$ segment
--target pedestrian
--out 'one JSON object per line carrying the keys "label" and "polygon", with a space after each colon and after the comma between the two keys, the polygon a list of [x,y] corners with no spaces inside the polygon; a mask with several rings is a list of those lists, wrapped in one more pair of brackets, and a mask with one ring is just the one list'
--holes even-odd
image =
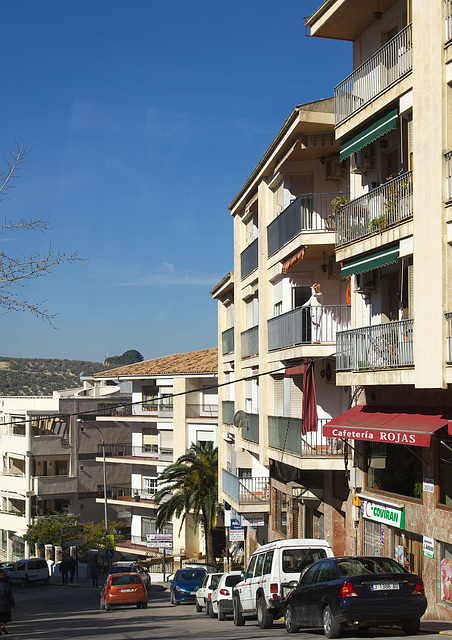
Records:
{"label": "pedestrian", "polygon": [[100,565],[98,562],[97,557],[92,564],[91,567],[91,575],[93,583],[93,587],[98,587],[98,581],[100,573]]}
{"label": "pedestrian", "polygon": [[69,566],[70,582],[73,583],[74,576],[76,572],[77,563],[76,562],[75,558],[72,556],[70,556],[69,561]]}
{"label": "pedestrian", "polygon": [[63,584],[67,584],[68,578],[69,564],[65,557],[64,556],[60,563],[59,568],[62,578],[62,582]]}
{"label": "pedestrian", "polygon": [[6,634],[9,633],[6,627],[7,623],[12,621],[11,610],[15,605],[14,597],[13,596],[10,585],[8,582],[4,573],[0,574],[0,619],[1,631]]}

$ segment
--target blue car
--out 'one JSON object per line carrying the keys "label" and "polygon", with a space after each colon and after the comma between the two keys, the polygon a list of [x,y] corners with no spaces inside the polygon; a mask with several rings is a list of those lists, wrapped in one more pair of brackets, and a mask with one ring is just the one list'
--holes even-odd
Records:
{"label": "blue car", "polygon": [[171,604],[177,605],[181,602],[195,602],[196,591],[201,585],[206,574],[206,570],[204,569],[185,568],[177,570],[170,584],[170,596]]}

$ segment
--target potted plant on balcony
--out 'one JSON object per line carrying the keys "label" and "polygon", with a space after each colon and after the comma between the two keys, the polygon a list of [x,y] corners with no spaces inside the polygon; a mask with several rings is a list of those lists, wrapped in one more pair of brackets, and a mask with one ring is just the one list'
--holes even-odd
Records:
{"label": "potted plant on balcony", "polygon": [[377,231],[381,233],[387,226],[387,218],[386,214],[381,214],[378,218],[373,218],[370,222],[370,231],[373,233],[377,232]]}
{"label": "potted plant on balcony", "polygon": [[335,230],[335,219],[340,207],[349,202],[349,199],[342,195],[337,195],[330,203],[332,213],[327,216],[327,229],[331,230]]}
{"label": "potted plant on balcony", "polygon": [[138,490],[135,489],[133,493],[134,499],[135,501],[139,502],[140,500],[140,495],[138,491]]}

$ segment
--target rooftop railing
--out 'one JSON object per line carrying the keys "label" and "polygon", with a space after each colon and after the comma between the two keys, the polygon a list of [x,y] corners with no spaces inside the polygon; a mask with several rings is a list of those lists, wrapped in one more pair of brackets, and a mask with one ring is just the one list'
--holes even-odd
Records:
{"label": "rooftop railing", "polygon": [[413,216],[413,185],[412,170],[394,179],[389,181],[366,194],[341,206],[336,216],[336,248],[383,231],[408,219]]}
{"label": "rooftop railing", "polygon": [[360,371],[380,369],[386,369],[411,366],[414,364],[413,349],[413,319],[389,322],[384,324],[362,327],[338,333],[336,345],[336,371],[356,370]]}
{"label": "rooftop railing", "polygon": [[268,416],[268,446],[284,451],[290,452],[300,456],[337,456],[343,454],[343,448],[342,444],[338,439],[323,437],[322,432],[322,426],[331,418],[318,420],[318,427],[316,431],[302,434],[303,420],[300,418],[282,417]]}
{"label": "rooftop railing", "polygon": [[342,196],[348,199],[350,193],[336,192],[334,193],[315,193],[300,195],[279,214],[267,227],[268,251],[269,256],[285,245],[288,241],[295,237],[302,231],[334,231],[334,216],[331,204],[332,200],[338,196]]}
{"label": "rooftop railing", "polygon": [[412,28],[410,23],[386,44],[356,69],[334,89],[335,105],[335,123],[339,124],[398,81],[412,70]]}

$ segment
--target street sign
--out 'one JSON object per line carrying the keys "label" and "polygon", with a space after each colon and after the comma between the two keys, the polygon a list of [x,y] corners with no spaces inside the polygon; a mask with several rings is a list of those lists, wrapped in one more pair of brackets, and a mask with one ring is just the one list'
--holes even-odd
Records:
{"label": "street sign", "polygon": [[171,547],[165,548],[167,547],[159,547],[159,551],[163,553],[168,553],[166,554],[172,555],[173,550],[171,545]]}
{"label": "street sign", "polygon": [[114,558],[114,549],[107,548],[106,551],[106,557],[107,559],[111,559]]}
{"label": "street sign", "polygon": [[230,541],[236,541],[234,542],[240,541],[244,541],[245,539],[245,530],[243,527],[239,529],[230,529],[229,537]]}
{"label": "street sign", "polygon": [[106,534],[105,537],[105,548],[108,550],[114,550],[114,535],[112,534]]}
{"label": "street sign", "polygon": [[172,547],[173,535],[169,533],[155,534],[156,533],[153,534],[147,534],[146,537],[147,542],[152,542],[159,543],[154,546],[160,546],[159,542],[160,543],[163,542],[167,543],[171,543]]}
{"label": "street sign", "polygon": [[79,546],[83,545],[84,541],[83,532],[83,525],[75,525],[77,526],[63,527],[61,529],[62,548],[69,548],[75,546]]}

